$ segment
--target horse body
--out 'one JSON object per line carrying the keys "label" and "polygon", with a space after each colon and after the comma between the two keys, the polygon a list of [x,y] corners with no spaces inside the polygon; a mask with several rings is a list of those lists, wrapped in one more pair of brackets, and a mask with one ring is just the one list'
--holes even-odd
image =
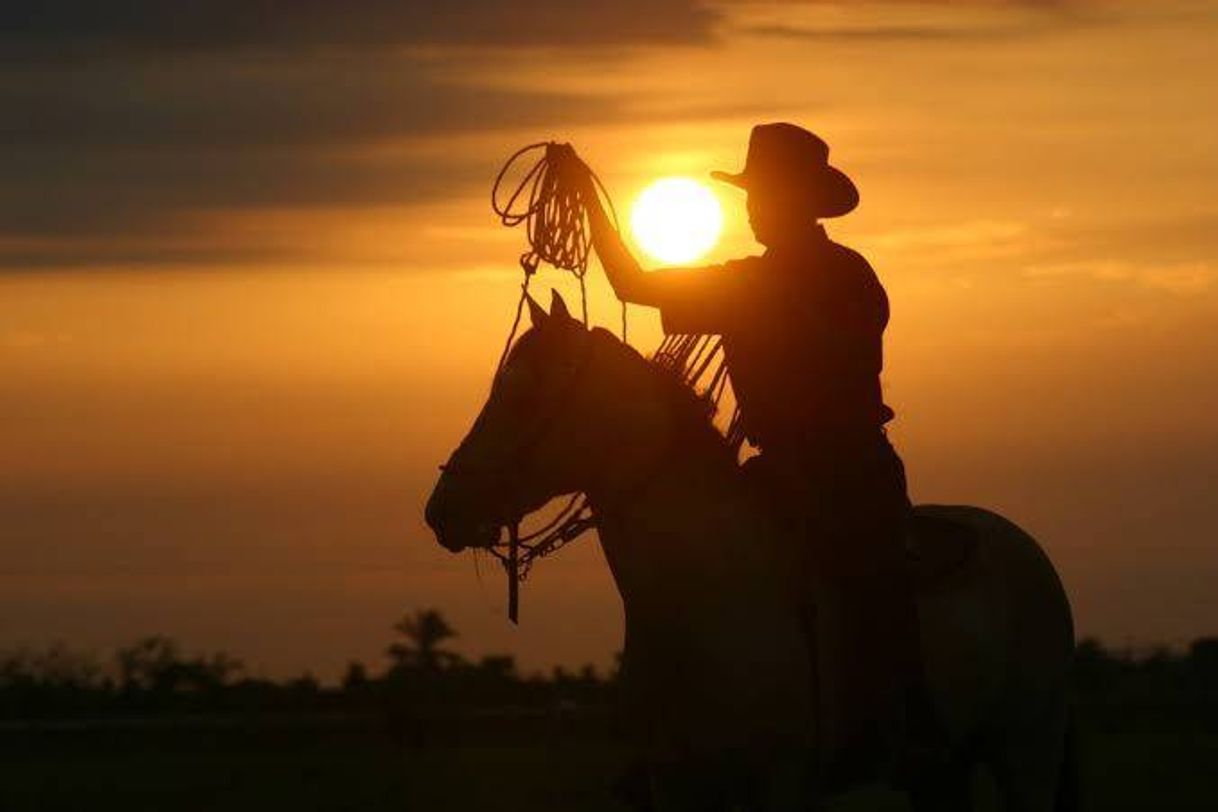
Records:
{"label": "horse body", "polygon": [[[654,807],[662,810],[809,809],[833,783],[877,776],[875,770],[837,777],[825,771],[836,760],[833,730],[823,724],[836,699],[832,658],[835,642],[830,588],[818,588],[793,561],[795,545],[761,499],[747,489],[735,461],[687,391],[604,331],[587,331],[564,314],[543,322],[534,310],[534,331],[508,361],[503,391],[494,391],[468,438],[456,452],[428,504],[428,519],[442,542],[454,551],[480,542],[490,524],[564,491],[585,490],[599,517],[599,538],[623,602],[625,621],[623,681],[637,746],[652,767]],[[967,526],[977,539],[974,552],[949,575],[920,589],[919,616],[928,679],[953,745],[953,760],[937,773],[920,776],[910,789],[916,809],[969,809],[970,767],[981,760],[991,764],[1010,812],[1044,812],[1066,808],[1058,799],[1067,723],[1067,679],[1073,644],[1069,606],[1053,567],[1030,535],[996,514],[970,506],[923,506],[918,512]],[[511,423],[538,406],[512,391],[517,379],[540,380],[539,390],[563,391],[567,407],[524,459],[489,459],[505,446],[488,435],[520,430]],[[567,383],[559,387],[529,367],[566,370]],[[513,507],[492,491],[507,487],[502,471],[512,470]],[[815,589],[815,621],[800,610]]]}
{"label": "horse body", "polygon": [[[801,760],[822,770],[835,762],[836,742],[818,735],[817,723],[833,696],[833,671],[833,645],[816,646],[818,657],[809,656],[809,638],[832,637],[831,617],[808,630],[793,607],[803,584],[781,552],[781,532],[745,493],[739,474],[699,464],[699,454],[674,454],[645,492],[622,510],[601,513],[600,540],[623,601],[626,625],[623,680],[645,753],[658,762],[719,763],[743,741],[770,766]],[[1068,716],[1065,699],[1073,642],[1068,604],[1055,571],[1034,540],[1014,524],[989,511],[969,506],[920,506],[917,512],[970,527],[979,543],[965,562],[919,590],[919,614],[928,680],[955,751],[950,775],[929,776],[922,806],[938,810],[951,798],[963,805],[973,763],[989,763],[1012,810],[1053,810]],[[868,773],[843,776],[820,773],[821,786],[844,788]],[[934,541],[911,539],[913,546]]]}
{"label": "horse body", "polygon": [[928,506],[919,508],[970,526],[979,538],[976,550],[963,570],[951,578],[947,588],[926,590],[919,596],[923,657],[939,706],[961,749],[962,767],[973,761],[990,766],[1009,811],[1071,809],[1076,801],[1070,794],[1074,779],[1072,754],[1067,752],[1069,733],[1069,681],[1074,645],[1072,618],[1068,600],[1052,563],[1032,537],[1004,517],[983,509],[965,506]]}

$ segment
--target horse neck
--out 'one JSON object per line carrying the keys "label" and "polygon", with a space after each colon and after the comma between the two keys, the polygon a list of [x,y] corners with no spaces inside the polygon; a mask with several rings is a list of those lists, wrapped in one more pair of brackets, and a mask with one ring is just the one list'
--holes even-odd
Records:
{"label": "horse neck", "polygon": [[604,513],[637,513],[663,491],[680,502],[691,484],[707,479],[718,480],[734,479],[736,471],[735,461],[721,437],[695,403],[694,396],[665,372],[610,337],[594,353],[595,379],[602,382],[601,389],[590,396],[594,404],[584,421],[600,426],[590,432],[590,468],[585,474],[584,489]]}
{"label": "horse neck", "polygon": [[734,459],[713,428],[662,373],[646,364],[631,371],[633,379],[622,386],[630,416],[616,425],[616,442],[603,443],[604,455],[597,463],[596,483],[586,489],[597,516],[602,546],[625,604],[672,598],[663,585],[696,582],[700,573],[713,578],[709,570],[731,566],[732,548],[749,532],[751,515]]}

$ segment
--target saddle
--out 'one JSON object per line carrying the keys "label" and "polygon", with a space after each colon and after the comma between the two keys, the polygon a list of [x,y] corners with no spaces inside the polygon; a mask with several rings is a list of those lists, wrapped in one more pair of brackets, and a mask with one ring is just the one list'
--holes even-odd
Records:
{"label": "saddle", "polygon": [[906,548],[911,576],[918,592],[932,590],[950,583],[953,576],[961,572],[975,555],[979,540],[977,530],[965,523],[936,513],[935,506],[918,506],[911,512],[906,540]]}

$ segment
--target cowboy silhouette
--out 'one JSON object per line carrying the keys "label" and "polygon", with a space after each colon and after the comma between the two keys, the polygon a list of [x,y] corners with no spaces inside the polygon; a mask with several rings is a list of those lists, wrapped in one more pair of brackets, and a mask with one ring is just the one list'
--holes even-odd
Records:
{"label": "cowboy silhouette", "polygon": [[[858,190],[848,177],[828,163],[829,146],[811,132],[786,122],[753,127],[744,170],[737,174],[714,172],[712,176],[746,191],[749,222],[763,253],[713,266],[643,271],[597,202],[588,205],[593,244],[614,290],[623,301],[659,308],[666,332],[721,334],[728,368],[748,439],[761,451],[744,465],[746,475],[790,527],[808,567],[819,579],[820,647],[838,674],[827,705],[840,715],[834,736],[846,753],[885,748],[892,758],[906,758],[911,742],[934,741],[937,731],[921,662],[915,599],[903,549],[910,503],[903,465],[884,431],[894,413],[881,399],[882,335],[890,315],[885,289],[862,255],[831,240],[817,220],[845,215],[859,204]],[[584,200],[599,201],[588,179]],[[835,630],[823,640],[826,625]]]}

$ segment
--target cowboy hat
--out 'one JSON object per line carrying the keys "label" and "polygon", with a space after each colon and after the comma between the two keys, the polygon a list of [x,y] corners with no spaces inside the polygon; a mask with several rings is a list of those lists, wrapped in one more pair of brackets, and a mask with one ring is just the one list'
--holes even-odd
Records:
{"label": "cowboy hat", "polygon": [[841,216],[853,210],[859,202],[859,191],[846,175],[828,163],[829,146],[822,140],[807,130],[789,123],[769,123],[755,126],[751,131],[745,166],[740,173],[711,172],[711,177],[747,190],[758,191],[772,189],[806,195],[817,217],[825,218]]}

